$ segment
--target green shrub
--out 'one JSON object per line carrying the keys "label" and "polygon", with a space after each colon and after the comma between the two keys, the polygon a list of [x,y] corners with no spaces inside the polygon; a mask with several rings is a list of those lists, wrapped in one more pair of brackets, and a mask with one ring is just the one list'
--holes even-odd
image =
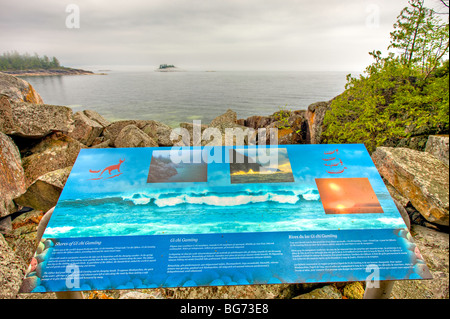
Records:
{"label": "green shrub", "polygon": [[326,113],[324,120],[324,131],[322,135],[325,143],[364,143],[371,153],[378,146],[396,142],[401,139],[410,137],[415,131],[426,126],[428,132],[439,133],[449,132],[449,86],[448,63],[446,64],[447,72],[443,72],[439,68],[440,75],[431,76],[425,81],[420,80],[417,73],[401,64],[390,61],[383,65],[381,69],[368,75],[357,78],[350,78],[345,92],[333,100],[331,104],[331,110]]}

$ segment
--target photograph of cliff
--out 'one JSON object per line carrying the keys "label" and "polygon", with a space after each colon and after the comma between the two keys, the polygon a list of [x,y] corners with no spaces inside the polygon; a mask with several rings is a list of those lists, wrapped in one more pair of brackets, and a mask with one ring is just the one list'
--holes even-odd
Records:
{"label": "photograph of cliff", "polygon": [[153,151],[147,182],[150,183],[161,183],[184,182],[207,182],[207,164],[201,160],[199,164],[194,160],[196,151],[192,151],[191,154],[187,154],[189,158],[183,159],[178,163],[178,161],[171,157],[171,151]]}

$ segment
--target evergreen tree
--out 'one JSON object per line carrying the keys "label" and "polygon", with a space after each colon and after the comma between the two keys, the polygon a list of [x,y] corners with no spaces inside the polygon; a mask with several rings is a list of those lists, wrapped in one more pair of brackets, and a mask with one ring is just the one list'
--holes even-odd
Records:
{"label": "evergreen tree", "polygon": [[52,57],[52,59],[45,55],[41,58],[36,52],[33,56],[26,53],[22,55],[15,51],[12,52],[7,52],[3,53],[0,57],[0,71],[21,70],[45,69],[56,68],[60,68],[61,66],[59,61],[56,57]]}
{"label": "evergreen tree", "polygon": [[52,68],[56,68],[60,67],[60,63],[58,59],[55,57],[53,57],[52,60],[51,64]]}
{"label": "evergreen tree", "polygon": [[437,18],[436,13],[431,9],[424,7],[424,0],[409,0],[410,6],[403,9],[397,18],[397,22],[394,25],[395,30],[391,34],[391,42],[388,49],[395,48],[400,51],[401,63],[405,64],[409,67],[418,66],[421,70],[425,77],[428,77],[433,70],[439,66],[442,57],[448,52],[449,44],[449,25],[448,20],[446,23]]}
{"label": "evergreen tree", "polygon": [[349,75],[344,93],[334,99],[324,119],[324,130],[322,137],[326,143],[364,143],[370,152],[380,145],[394,145],[422,130],[431,133],[449,133],[449,67],[448,60],[444,62],[444,57],[448,58],[449,46],[449,23],[440,19],[434,11],[423,6],[423,0],[410,0],[408,7],[404,8],[398,17],[391,35],[391,43],[389,47],[396,50],[384,58],[379,50],[370,53],[374,58],[374,63],[366,68],[365,73],[358,78],[354,78]]}

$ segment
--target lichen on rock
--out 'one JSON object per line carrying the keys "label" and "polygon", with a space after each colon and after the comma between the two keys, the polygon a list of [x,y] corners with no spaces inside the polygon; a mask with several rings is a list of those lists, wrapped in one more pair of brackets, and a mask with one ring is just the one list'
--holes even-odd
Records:
{"label": "lichen on rock", "polygon": [[405,148],[378,147],[372,155],[372,159],[381,175],[404,197],[409,199],[413,206],[429,221],[440,225],[449,226],[449,167],[428,153]]}

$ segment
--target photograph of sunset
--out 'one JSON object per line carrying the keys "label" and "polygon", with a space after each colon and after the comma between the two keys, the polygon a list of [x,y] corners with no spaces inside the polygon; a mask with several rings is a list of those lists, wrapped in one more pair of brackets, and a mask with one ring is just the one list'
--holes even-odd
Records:
{"label": "photograph of sunset", "polygon": [[322,204],[326,214],[356,214],[379,213],[383,213],[383,210],[371,185],[368,178],[316,178],[315,180],[318,188]]}

